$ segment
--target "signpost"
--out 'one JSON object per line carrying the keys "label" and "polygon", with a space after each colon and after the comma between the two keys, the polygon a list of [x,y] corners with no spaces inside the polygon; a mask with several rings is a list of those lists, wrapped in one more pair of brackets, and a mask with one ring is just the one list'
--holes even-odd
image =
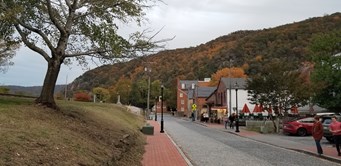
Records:
{"label": "signpost", "polygon": [[195,112],[197,108],[197,105],[196,104],[192,104],[192,121],[195,121]]}

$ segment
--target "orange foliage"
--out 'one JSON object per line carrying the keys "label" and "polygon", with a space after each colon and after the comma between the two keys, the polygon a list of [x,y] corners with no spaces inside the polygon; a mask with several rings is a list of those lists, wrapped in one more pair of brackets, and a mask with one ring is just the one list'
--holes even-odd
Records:
{"label": "orange foliage", "polygon": [[246,78],[247,76],[242,68],[238,68],[234,67],[232,68],[224,68],[220,70],[219,69],[216,73],[212,74],[211,79],[210,85],[212,86],[216,86],[218,83],[220,79],[220,78],[224,77],[239,78]]}
{"label": "orange foliage", "polygon": [[91,99],[90,95],[86,94],[88,93],[82,92],[79,92],[75,93],[73,97],[75,101],[83,101],[87,102],[91,101]]}
{"label": "orange foliage", "polygon": [[262,61],[263,57],[262,55],[257,55],[255,58],[255,60],[259,62],[260,61]]}

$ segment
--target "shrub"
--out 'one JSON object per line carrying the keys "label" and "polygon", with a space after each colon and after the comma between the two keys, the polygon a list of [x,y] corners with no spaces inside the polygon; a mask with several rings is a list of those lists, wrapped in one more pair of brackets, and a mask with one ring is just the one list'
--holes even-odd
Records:
{"label": "shrub", "polygon": [[73,97],[75,101],[79,101],[90,102],[91,100],[91,99],[90,95],[84,92],[79,92],[75,93]]}

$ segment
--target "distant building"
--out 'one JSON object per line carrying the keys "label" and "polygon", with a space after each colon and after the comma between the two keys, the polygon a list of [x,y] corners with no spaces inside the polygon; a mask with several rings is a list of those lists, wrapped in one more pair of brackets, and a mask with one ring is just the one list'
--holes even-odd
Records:
{"label": "distant building", "polygon": [[207,111],[208,110],[206,104],[206,98],[217,88],[215,87],[209,87],[209,85],[210,79],[206,78],[204,81],[192,80],[177,80],[177,112],[178,116],[187,116],[187,117],[191,116],[193,103],[197,104],[196,111],[196,117],[199,118],[199,116],[203,111]]}
{"label": "distant building", "polygon": [[[236,113],[236,109],[238,109],[239,113],[240,113],[245,103],[250,109],[254,107],[253,106],[248,99],[248,94],[246,88],[246,79],[244,78],[221,78],[216,89],[213,93],[211,93],[209,97],[206,98],[206,104],[208,105],[210,117],[218,119],[222,119],[224,115],[231,115],[232,113]],[[237,98],[238,96],[238,108],[236,108],[236,89],[238,89],[237,94],[238,92]]]}

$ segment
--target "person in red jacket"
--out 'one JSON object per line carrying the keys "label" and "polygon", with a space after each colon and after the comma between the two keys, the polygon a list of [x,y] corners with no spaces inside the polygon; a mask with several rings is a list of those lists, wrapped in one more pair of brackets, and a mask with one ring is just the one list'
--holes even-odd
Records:
{"label": "person in red jacket", "polygon": [[315,121],[313,125],[312,131],[312,135],[314,139],[316,144],[317,150],[318,155],[322,155],[323,154],[323,150],[321,146],[320,142],[323,136],[323,127],[321,122],[320,121],[320,117],[316,115],[314,118]]}
{"label": "person in red jacket", "polygon": [[341,140],[341,122],[339,122],[336,120],[336,116],[335,115],[332,117],[332,121],[329,127],[329,128],[333,135],[334,140],[338,154],[338,156],[341,156],[340,148]]}

